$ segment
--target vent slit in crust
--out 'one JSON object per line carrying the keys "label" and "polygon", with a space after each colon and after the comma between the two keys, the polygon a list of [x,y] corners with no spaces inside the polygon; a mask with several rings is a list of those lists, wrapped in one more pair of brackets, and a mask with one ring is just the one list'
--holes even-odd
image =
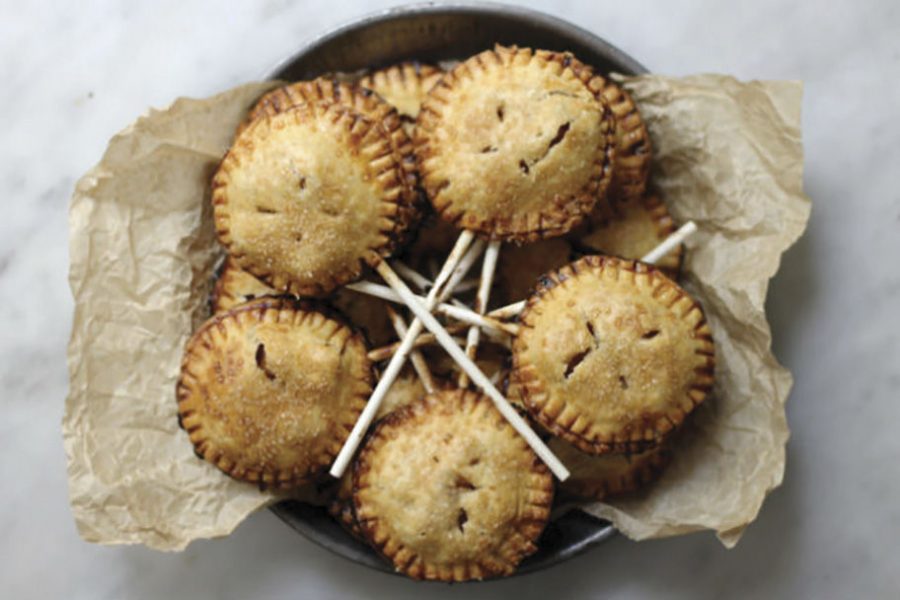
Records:
{"label": "vent slit in crust", "polygon": [[[531,295],[520,317],[520,331],[513,343],[513,369],[510,377],[511,395],[521,397],[531,416],[548,430],[588,454],[640,452],[661,442],[709,393],[713,384],[714,344],[700,305],[681,288],[655,268],[640,263],[604,256],[588,256],[546,275],[540,287]],[[602,347],[594,352],[598,339],[603,339]],[[562,362],[559,356],[572,357]]]}
{"label": "vent slit in crust", "polygon": [[[612,111],[592,85],[593,70],[568,54],[522,48],[499,46],[467,60],[445,75],[429,93],[418,116],[414,137],[415,151],[423,187],[436,211],[447,221],[494,239],[524,243],[563,235],[583,221],[598,200],[604,197],[611,180],[615,150],[615,121]],[[453,186],[444,187],[445,181],[453,181]]]}
{"label": "vent slit in crust", "polygon": [[363,338],[328,310],[316,304],[285,298],[268,297],[242,304],[212,317],[197,330],[186,346],[176,393],[180,420],[197,454],[233,477],[268,487],[288,489],[313,481],[330,465],[365,405],[372,389],[373,375]]}
{"label": "vent slit in crust", "polygon": [[535,542],[548,521],[553,492],[552,475],[509,425],[485,395],[456,389],[429,396],[385,417],[369,436],[353,467],[355,514],[364,537],[401,572],[413,578],[454,581],[509,575],[523,558],[536,550]]}

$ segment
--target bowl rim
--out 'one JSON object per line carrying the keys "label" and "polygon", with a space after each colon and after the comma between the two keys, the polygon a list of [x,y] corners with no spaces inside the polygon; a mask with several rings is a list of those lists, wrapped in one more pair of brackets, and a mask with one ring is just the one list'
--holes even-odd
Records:
{"label": "bowl rim", "polygon": [[[638,75],[649,73],[647,67],[615,46],[586,29],[558,17],[526,7],[496,2],[469,1],[459,2],[430,2],[403,4],[370,12],[358,17],[346,20],[303,42],[298,49],[278,61],[263,74],[265,80],[278,80],[286,69],[307,55],[337,39],[358,29],[365,28],[401,17],[409,17],[435,15],[465,15],[510,18],[522,22],[528,22],[552,33],[571,38],[585,46],[593,47],[624,67],[623,71]],[[517,570],[512,576],[524,575],[542,570],[563,562],[616,535],[618,531],[613,525],[575,507],[560,519],[573,518],[587,519],[605,524],[590,535],[543,562]],[[301,521],[289,507],[274,503],[269,509],[282,521],[310,541],[334,554],[354,563],[380,572],[398,575],[386,562],[383,569],[369,563],[357,560],[343,552],[341,547],[325,535],[311,527],[297,526]]]}
{"label": "bowl rim", "polygon": [[571,36],[588,45],[600,48],[635,74],[646,74],[650,71],[641,63],[615,46],[584,28],[557,17],[532,9],[519,6],[495,2],[421,2],[400,5],[372,12],[357,18],[344,21],[303,44],[295,51],[286,57],[281,59],[266,71],[263,77],[267,80],[279,79],[279,74],[301,57],[354,30],[404,16],[450,14],[469,14],[518,18],[516,19],[531,21],[554,32],[563,32],[567,36]]}
{"label": "bowl rim", "polygon": [[[374,560],[360,560],[346,552],[346,546],[336,542],[331,536],[319,530],[311,524],[309,517],[322,517],[327,511],[324,507],[304,504],[298,501],[283,501],[270,506],[269,510],[289,527],[314,544],[343,559],[374,571],[400,577],[404,575],[392,568],[390,563],[380,558],[377,552],[368,547]],[[564,520],[570,527],[576,523],[598,525],[594,532],[539,563],[531,563],[528,556],[510,577],[523,576],[541,571],[559,564],[584,553],[595,546],[617,535],[618,531],[612,524],[578,508],[574,507],[554,521],[558,523]],[[503,578],[491,578],[483,580],[470,580],[456,583],[473,583],[483,581],[493,581]],[[349,533],[335,521],[333,525],[349,537]],[[441,581],[426,581],[430,583],[448,583]],[[365,542],[353,540],[362,546]]]}

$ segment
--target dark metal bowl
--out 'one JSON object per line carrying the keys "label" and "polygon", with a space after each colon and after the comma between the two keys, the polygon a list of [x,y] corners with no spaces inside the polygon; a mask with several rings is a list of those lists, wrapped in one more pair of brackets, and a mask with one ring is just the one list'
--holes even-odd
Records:
{"label": "dark metal bowl", "polygon": [[[460,3],[447,4],[427,3],[390,9],[358,20],[338,28],[314,40],[283,61],[266,76],[271,79],[300,80],[313,78],[324,73],[378,67],[406,60],[433,62],[465,58],[497,43],[572,52],[580,59],[603,72],[615,71],[625,74],[647,73],[647,69],[628,55],[591,33],[564,21],[544,14],[516,7],[485,3],[470,4]],[[550,523],[540,539],[538,552],[524,561],[516,573],[525,573],[542,569],[565,560],[614,535],[616,530],[608,523],[575,509]],[[283,502],[272,508],[273,512],[293,528],[317,544],[347,559],[381,571],[394,573],[393,569],[368,547],[352,538],[323,509],[296,502]]]}

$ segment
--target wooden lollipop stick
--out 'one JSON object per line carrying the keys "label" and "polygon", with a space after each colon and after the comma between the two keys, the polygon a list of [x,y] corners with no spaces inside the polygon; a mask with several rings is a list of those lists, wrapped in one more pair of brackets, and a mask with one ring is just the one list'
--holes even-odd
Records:
{"label": "wooden lollipop stick", "polygon": [[569,478],[569,472],[566,468],[483,373],[456,343],[431,313],[429,307],[421,303],[416,296],[386,262],[383,261],[376,266],[376,270],[394,290],[399,293],[408,307],[428,330],[434,333],[439,343],[484,393],[490,397],[501,414],[526,441],[532,449],[561,482]]}
{"label": "wooden lollipop stick", "polygon": [[496,319],[509,319],[518,316],[526,306],[527,301],[523,300],[489,311],[488,316]]}
{"label": "wooden lollipop stick", "polygon": [[[437,311],[466,324],[478,325],[484,329],[486,334],[493,335],[497,341],[503,339],[494,335],[503,332],[515,336],[519,326],[501,321],[518,315],[525,308],[525,301],[520,301],[494,310],[482,317],[461,303],[455,305],[443,304],[438,306]],[[697,229],[693,222],[688,222],[643,258],[643,262],[654,264],[660,257],[655,256],[662,247],[671,250]],[[400,296],[389,287],[364,281],[347,285],[348,288],[394,302],[402,302]],[[384,361],[392,355],[399,344],[393,344],[370,351],[370,358],[374,361]],[[436,339],[432,333],[423,333],[416,341],[416,347],[436,343]],[[464,329],[459,323],[448,325],[447,330],[455,334]]]}
{"label": "wooden lollipop stick", "polygon": [[[410,354],[410,360],[426,392],[430,394],[434,392],[435,388],[435,383],[433,377],[423,356],[420,351],[413,349]],[[402,339],[407,335],[408,328],[403,318],[390,306],[386,306],[387,313],[399,338]]]}
{"label": "wooden lollipop stick", "polygon": [[[370,361],[375,362],[381,362],[390,359],[402,343],[398,341],[393,343],[370,350],[367,355]],[[482,326],[484,335],[492,341],[505,347],[508,347],[510,343],[510,336],[495,329],[490,326]],[[419,335],[416,339],[413,346],[415,348],[436,344],[438,342],[432,333],[427,332]],[[451,323],[446,326],[448,333],[455,334],[460,332],[467,331],[470,324],[466,322]],[[465,339],[459,338],[462,343],[465,343]]]}
{"label": "wooden lollipop stick", "polygon": [[[403,304],[401,297],[391,287],[364,280],[346,284],[346,288],[356,292],[372,296],[395,303]],[[460,261],[450,276],[450,283],[457,283],[477,259],[484,248],[483,242],[478,239]],[[447,284],[439,294],[439,300],[443,301],[450,295],[451,285]],[[436,310],[440,310],[446,305],[438,303]],[[427,279],[429,290],[433,283]],[[424,302],[427,298],[419,297]],[[459,303],[461,307],[466,308],[463,304]]]}
{"label": "wooden lollipop stick", "polygon": [[486,246],[486,241],[477,238],[463,257],[456,265],[447,281],[446,285],[442,285],[438,293],[437,304],[442,303],[449,298],[468,272],[481,256],[485,250]]}
{"label": "wooden lollipop stick", "polygon": [[661,243],[650,252],[641,258],[641,262],[649,264],[654,264],[685,241],[685,239],[697,231],[697,227],[696,223],[692,221],[688,221],[677,230],[671,234]]}
{"label": "wooden lollipop stick", "polygon": [[426,291],[433,286],[433,282],[399,260],[392,260],[392,266],[397,273],[406,280],[415,285],[420,290]]}
{"label": "wooden lollipop stick", "polygon": [[461,293],[475,289],[477,289],[480,283],[479,279],[471,279],[462,281],[453,292],[457,293]]}
{"label": "wooden lollipop stick", "polygon": [[519,327],[517,324],[504,322],[485,315],[480,315],[467,307],[461,307],[450,304],[443,304],[438,307],[437,312],[444,315],[470,324],[500,332],[513,336],[517,335]]}
{"label": "wooden lollipop stick", "polygon": [[459,314],[462,318],[456,319],[464,323],[470,321],[479,321],[468,323],[471,325],[476,325],[480,327],[484,335],[494,342],[503,345],[509,345],[511,338],[517,336],[519,329],[519,325],[515,323],[511,323],[483,315],[480,320],[471,318],[474,312],[464,303],[454,298],[450,300],[451,304],[451,308],[447,310],[440,309],[436,311],[446,316],[450,316],[450,313],[454,313],[454,308],[466,309],[464,314],[461,310]]}
{"label": "wooden lollipop stick", "polygon": [[[479,315],[464,305],[457,305],[442,303],[435,308],[436,312],[464,322],[473,325],[512,335],[516,335],[518,331],[518,325],[504,322],[490,316]],[[360,281],[345,286],[353,291],[380,298],[394,303],[403,303],[401,297],[389,287],[366,281]],[[417,296],[422,301],[426,300],[422,296]]]}
{"label": "wooden lollipop stick", "polygon": [[[393,343],[370,350],[367,355],[370,361],[375,362],[380,362],[390,359],[403,342],[398,341]],[[433,334],[427,332],[419,335],[414,342],[413,348],[419,348],[437,343]],[[467,330],[469,324],[463,323],[454,323],[447,326],[448,333],[455,334]]]}
{"label": "wooden lollipop stick", "polygon": [[439,298],[441,292],[448,281],[456,276],[456,273],[462,263],[468,262],[470,266],[478,256],[471,257],[474,249],[470,249],[474,242],[477,243],[476,238],[465,229],[460,235],[442,267],[434,279],[434,283],[428,294],[431,302],[436,302]]}
{"label": "wooden lollipop stick", "polygon": [[[493,241],[488,244],[483,261],[479,287],[476,293],[474,311],[482,316],[485,312],[489,301],[491,289],[501,246],[501,242]],[[468,330],[465,350],[468,357],[475,361],[477,353],[477,347],[480,341],[481,327],[473,325]],[[458,387],[463,388],[468,387],[468,377],[465,372],[461,372],[458,379]]]}
{"label": "wooden lollipop stick", "polygon": [[345,285],[346,288],[359,293],[375,297],[392,302],[399,303],[403,303],[399,295],[390,288],[381,284],[377,284],[369,281],[359,281]]}
{"label": "wooden lollipop stick", "polygon": [[[568,478],[568,472],[565,468],[528,426],[491,383],[430,313],[438,299],[438,290],[454,275],[458,275],[455,284],[461,280],[466,271],[454,272],[464,257],[461,256],[472,243],[472,235],[464,231],[437,277],[435,284],[430,290],[424,306],[385,262],[379,263],[377,270],[417,316],[390,362],[382,378],[329,472],[336,477],[341,476],[370,424],[383,398],[417,339],[423,325],[433,333],[438,341],[474,382],[494,401],[498,408],[560,480]],[[694,222],[688,222],[655,249],[643,257],[643,261],[651,264],[673,249],[696,230]],[[516,316],[526,306],[524,301],[490,312],[488,317],[501,318]],[[469,311],[477,318],[484,318],[473,311]],[[452,285],[447,285],[448,290],[453,290]]]}
{"label": "wooden lollipop stick", "polygon": [[[639,261],[653,265],[660,259],[673,250],[687,239],[691,235],[697,231],[697,227],[696,223],[692,221],[688,221],[642,258]],[[489,312],[487,316],[497,319],[503,319],[515,317],[523,311],[527,301],[521,301],[508,305],[504,306]]]}
{"label": "wooden lollipop stick", "polygon": [[[335,460],[329,472],[333,477],[338,478],[342,476],[375,416],[387,392],[397,376],[412,348],[415,340],[422,331],[423,325],[420,319],[415,319],[409,327],[400,346],[389,362],[361,414]],[[438,296],[443,286],[453,276],[456,269],[465,256],[474,239],[474,234],[465,229],[460,235],[441,270],[435,279],[435,285],[430,289],[426,298],[427,310],[432,310],[438,301]],[[379,269],[393,272],[384,260],[379,265]],[[409,289],[403,284],[404,289]]]}
{"label": "wooden lollipop stick", "polygon": [[[401,261],[396,259],[391,261],[392,266],[397,273],[407,281],[413,284],[421,290],[426,290],[433,286],[433,282]],[[454,293],[460,293],[474,289],[479,286],[480,279],[470,279],[460,282],[454,289]]]}
{"label": "wooden lollipop stick", "polygon": [[[471,325],[475,325],[490,331],[493,339],[502,341],[501,334],[516,335],[518,331],[518,325],[502,321],[492,316],[480,315],[464,305],[442,303],[435,308],[436,312]],[[402,303],[400,296],[388,287],[364,281],[346,285],[347,288],[357,292],[376,297],[395,303]],[[422,302],[425,298],[418,296]]]}

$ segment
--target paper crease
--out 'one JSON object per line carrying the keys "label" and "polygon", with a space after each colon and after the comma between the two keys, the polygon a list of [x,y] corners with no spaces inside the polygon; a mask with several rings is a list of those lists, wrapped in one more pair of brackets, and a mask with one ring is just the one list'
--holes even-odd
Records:
{"label": "paper crease", "polygon": [[[208,191],[209,178],[231,141],[233,130],[256,98],[274,84],[270,82],[245,85],[204,100],[180,99],[164,110],[154,110],[112,138],[102,161],[77,183],[70,210],[70,284],[76,305],[68,354],[70,383],[63,425],[71,504],[79,532],[86,540],[107,544],[143,544],[160,550],[181,550],[192,540],[227,535],[249,514],[275,501],[277,497],[230,479],[194,455],[187,437],[177,426],[174,390],[184,342],[206,314],[211,270],[220,252],[214,237]],[[718,74],[683,77],[643,76],[624,79],[649,127],[654,145],[653,182],[678,222],[694,218],[701,230],[690,240],[684,284],[703,303],[717,343],[717,380],[714,396],[692,416],[678,440],[674,461],[661,480],[636,497],[585,506],[591,513],[611,520],[625,535],[638,540],[712,529],[727,547],[733,546],[757,515],[766,495],[782,481],[788,430],[783,408],[793,380],[771,353],[771,333],[763,310],[768,282],[779,266],[781,254],[801,235],[809,216],[809,200],[803,195],[799,82],[742,82]]]}

